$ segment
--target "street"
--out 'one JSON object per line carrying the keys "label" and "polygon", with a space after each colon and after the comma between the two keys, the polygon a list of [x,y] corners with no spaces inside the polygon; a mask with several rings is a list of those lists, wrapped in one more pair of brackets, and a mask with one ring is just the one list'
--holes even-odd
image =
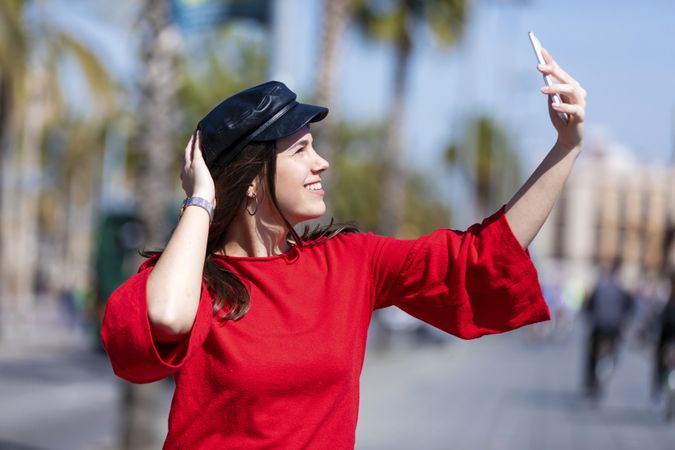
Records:
{"label": "street", "polygon": [[580,395],[584,330],[579,322],[570,336],[552,342],[533,342],[531,328],[472,341],[456,341],[440,349],[425,349],[371,358],[367,363],[362,378],[361,412],[357,436],[359,450],[392,449],[488,449],[492,450],[511,449],[553,450],[564,449],[675,449],[675,423],[666,425],[649,397],[650,357],[634,348],[624,348],[618,368],[610,382],[606,396],[596,405]]}
{"label": "street", "polygon": [[[554,341],[534,341],[529,329],[472,341],[452,340],[444,345],[416,347],[407,341],[400,341],[388,352],[379,352],[369,349],[362,377],[361,405],[356,447],[361,450],[432,449],[537,449],[675,449],[675,423],[666,425],[649,397],[649,356],[630,346],[623,351],[619,367],[611,381],[606,397],[596,405],[579,395],[583,328],[578,325],[571,335]],[[117,402],[120,384],[111,373],[105,356],[86,352],[77,347],[25,352],[0,352],[0,449],[98,450],[115,448]],[[167,410],[171,386],[165,382]]]}

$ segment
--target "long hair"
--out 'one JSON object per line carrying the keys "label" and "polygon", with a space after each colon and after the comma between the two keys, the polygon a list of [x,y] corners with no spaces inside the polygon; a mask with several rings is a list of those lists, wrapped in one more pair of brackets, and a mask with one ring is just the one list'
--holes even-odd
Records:
{"label": "long hair", "polygon": [[[301,236],[299,236],[278,206],[275,190],[276,156],[277,149],[274,141],[249,143],[230,163],[223,166],[211,168],[211,174],[214,180],[215,188],[216,206],[209,231],[203,273],[204,280],[213,297],[213,310],[221,322],[241,319],[250,308],[250,295],[246,287],[236,274],[213,259],[214,252],[221,250],[225,245],[227,230],[235,218],[246,206],[246,193],[249,186],[258,175],[262,188],[271,200],[289,230],[286,240],[291,244],[302,248],[305,242],[329,239],[341,233],[358,232],[358,227],[353,223],[335,224],[332,219],[328,225],[317,225],[313,230],[306,226]],[[161,252],[141,252],[142,257],[150,257]],[[192,144],[194,152],[197,129],[193,135]]]}

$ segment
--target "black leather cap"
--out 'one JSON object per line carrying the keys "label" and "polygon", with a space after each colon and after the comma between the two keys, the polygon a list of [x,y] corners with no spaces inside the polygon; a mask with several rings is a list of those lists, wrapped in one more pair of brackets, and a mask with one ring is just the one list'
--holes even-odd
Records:
{"label": "black leather cap", "polygon": [[224,100],[205,116],[199,123],[197,128],[200,132],[200,141],[204,157],[209,169],[227,164],[250,142],[259,141],[271,141],[292,134],[309,123],[319,121],[326,117],[328,112],[327,108],[297,102],[295,93],[282,83],[277,81],[270,81],[242,91]]}

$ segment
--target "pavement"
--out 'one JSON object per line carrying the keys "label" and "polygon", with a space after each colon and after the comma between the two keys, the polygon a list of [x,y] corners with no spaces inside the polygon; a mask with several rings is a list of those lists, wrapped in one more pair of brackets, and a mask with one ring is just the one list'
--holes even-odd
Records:
{"label": "pavement", "polygon": [[660,407],[650,399],[650,352],[628,343],[623,348],[617,370],[608,385],[604,397],[595,403],[582,395],[582,360],[586,335],[583,323],[578,322],[563,334],[542,335],[539,325],[496,336],[489,336],[471,341],[456,340],[444,346],[370,355],[362,376],[361,412],[357,432],[357,448],[361,450],[390,449],[417,449],[498,450],[515,449],[554,450],[563,449],[586,450],[608,449],[671,450],[675,448],[675,423],[664,423]]}
{"label": "pavement", "polygon": [[[658,406],[649,400],[650,359],[647,352],[628,346],[623,350],[617,372],[611,380],[604,398],[596,403],[583,398],[579,390],[584,333],[583,327],[578,325],[562,336],[543,337],[532,328],[471,341],[449,339],[442,343],[420,345],[401,337],[386,351],[370,345],[362,376],[361,405],[356,448],[362,450],[456,449],[460,450],[545,449],[624,449],[655,450],[675,448],[675,423],[668,424],[663,421]],[[61,339],[46,343],[0,348],[0,449],[35,450],[112,450],[116,443],[121,382],[112,375],[106,356],[91,350],[84,336],[75,334],[67,340],[61,332]],[[170,384],[166,383],[166,402],[170,396]]]}

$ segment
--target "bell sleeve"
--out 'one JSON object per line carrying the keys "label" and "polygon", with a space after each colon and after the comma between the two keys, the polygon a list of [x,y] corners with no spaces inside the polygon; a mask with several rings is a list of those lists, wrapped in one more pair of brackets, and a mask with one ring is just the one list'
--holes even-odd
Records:
{"label": "bell sleeve", "polygon": [[415,240],[400,240],[383,237],[375,253],[374,264],[374,309],[382,308],[394,305],[426,323],[464,339],[473,339],[484,335],[505,332],[530,324],[551,319],[542,293],[536,269],[531,260],[529,251],[523,249],[508,224],[503,205],[498,212],[463,231],[441,229]]}
{"label": "bell sleeve", "polygon": [[158,258],[154,256],[143,263],[135,274],[113,292],[107,302],[101,329],[102,342],[110,360],[114,373],[121,378],[134,383],[147,383],[157,381],[172,375],[183,366],[202,345],[209,331],[212,317],[212,299],[203,280],[199,306],[192,329],[188,335],[179,341],[167,343],[156,341],[153,337],[148,316],[146,291],[147,279]]}

